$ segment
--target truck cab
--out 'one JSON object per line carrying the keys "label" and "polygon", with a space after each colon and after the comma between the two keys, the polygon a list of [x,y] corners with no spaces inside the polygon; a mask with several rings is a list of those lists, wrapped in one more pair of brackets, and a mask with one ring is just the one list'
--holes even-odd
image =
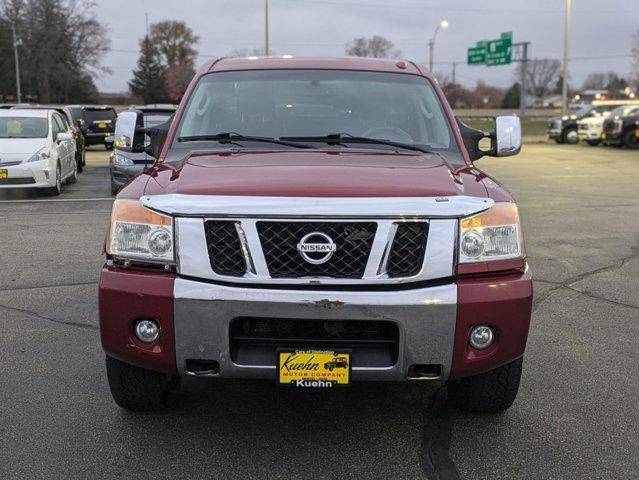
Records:
{"label": "truck cab", "polygon": [[[122,151],[147,151],[156,162],[122,188],[114,203],[99,286],[100,328],[110,388],[116,403],[130,410],[160,410],[176,399],[183,376],[202,378],[270,379],[285,386],[327,387],[361,381],[447,381],[450,399],[462,409],[492,413],[509,408],[517,394],[532,307],[532,278],[527,263],[518,209],[511,193],[475,165],[482,156],[514,156],[521,149],[521,127],[517,117],[496,117],[494,131],[480,132],[458,122],[433,76],[423,65],[405,61],[358,58],[286,58],[217,59],[204,66],[194,78],[171,122],[148,129],[137,112],[121,112],[116,125],[115,147]],[[335,356],[347,358],[351,368],[348,376],[320,369]],[[287,358],[285,373],[278,358]],[[147,134],[150,146],[140,141]]]}

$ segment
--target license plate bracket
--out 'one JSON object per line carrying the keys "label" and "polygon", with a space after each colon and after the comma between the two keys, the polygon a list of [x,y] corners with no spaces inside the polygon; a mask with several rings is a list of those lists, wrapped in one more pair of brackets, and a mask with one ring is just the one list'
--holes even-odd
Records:
{"label": "license plate bracket", "polygon": [[277,382],[281,385],[303,388],[329,388],[337,386],[350,386],[351,374],[351,351],[342,349],[338,350],[328,349],[307,349],[281,348],[277,351]]}

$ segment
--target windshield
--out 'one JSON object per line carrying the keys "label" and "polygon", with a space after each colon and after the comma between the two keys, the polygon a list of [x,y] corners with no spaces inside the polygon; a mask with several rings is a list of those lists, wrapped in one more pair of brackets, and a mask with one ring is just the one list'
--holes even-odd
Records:
{"label": "windshield", "polygon": [[[417,145],[434,150],[458,151],[450,127],[434,89],[426,79],[416,75],[350,71],[316,70],[264,70],[260,71],[223,72],[205,75],[200,81],[186,108],[177,137],[212,135],[224,132],[235,132],[246,136],[279,137],[319,137],[339,133]],[[376,145],[364,144],[357,147],[374,148],[388,148]]]}
{"label": "windshield", "polygon": [[635,110],[639,109],[639,106],[635,105],[626,105],[624,106],[618,107],[614,109],[611,113],[612,118],[613,117],[623,117],[628,116],[634,112]]}
{"label": "windshield", "polygon": [[46,138],[48,135],[48,119],[43,117],[19,117],[0,117],[0,138]]}

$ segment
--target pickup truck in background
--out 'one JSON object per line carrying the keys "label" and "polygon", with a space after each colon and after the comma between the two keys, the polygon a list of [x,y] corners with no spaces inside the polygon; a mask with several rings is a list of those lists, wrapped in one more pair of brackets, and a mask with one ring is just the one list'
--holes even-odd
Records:
{"label": "pickup truck in background", "polygon": [[480,132],[458,122],[432,74],[424,66],[407,61],[357,58],[286,58],[217,59],[198,71],[171,122],[145,129],[141,112],[121,112],[114,136],[118,151],[147,152],[157,161],[122,188],[114,202],[99,285],[100,330],[111,394],[119,406],[135,411],[163,409],[176,399],[183,375],[201,378],[270,379],[289,388],[333,388],[360,381],[447,381],[449,398],[457,407],[480,412],[499,412],[511,406],[518,391],[532,308],[532,286],[517,205],[509,192],[473,163],[485,155],[506,157],[521,151],[521,126],[517,117],[496,117],[494,132]]}
{"label": "pickup truck in background", "polygon": [[618,109],[605,120],[603,124],[603,132],[602,137],[605,144],[615,146],[624,146],[631,149],[639,149],[639,105],[633,105]]}

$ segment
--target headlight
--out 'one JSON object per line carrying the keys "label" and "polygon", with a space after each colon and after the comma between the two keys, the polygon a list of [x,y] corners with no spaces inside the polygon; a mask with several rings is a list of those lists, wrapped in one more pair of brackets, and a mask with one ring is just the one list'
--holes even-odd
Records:
{"label": "headlight", "polygon": [[49,159],[50,157],[50,150],[48,147],[44,147],[27,160],[27,162],[32,162]]}
{"label": "headlight", "polygon": [[523,249],[523,243],[517,207],[514,203],[496,203],[492,208],[480,214],[461,220],[460,224],[459,263],[469,263],[522,258],[524,254]]}
{"label": "headlight", "polygon": [[112,161],[114,165],[125,166],[130,166],[134,165],[134,162],[130,159],[126,157],[116,153],[112,155]]}
{"label": "headlight", "polygon": [[107,253],[115,257],[126,259],[135,259],[169,263],[174,263],[173,221],[171,217],[158,214],[144,207],[137,200],[121,199],[115,201],[113,206],[109,236],[107,240]]}

